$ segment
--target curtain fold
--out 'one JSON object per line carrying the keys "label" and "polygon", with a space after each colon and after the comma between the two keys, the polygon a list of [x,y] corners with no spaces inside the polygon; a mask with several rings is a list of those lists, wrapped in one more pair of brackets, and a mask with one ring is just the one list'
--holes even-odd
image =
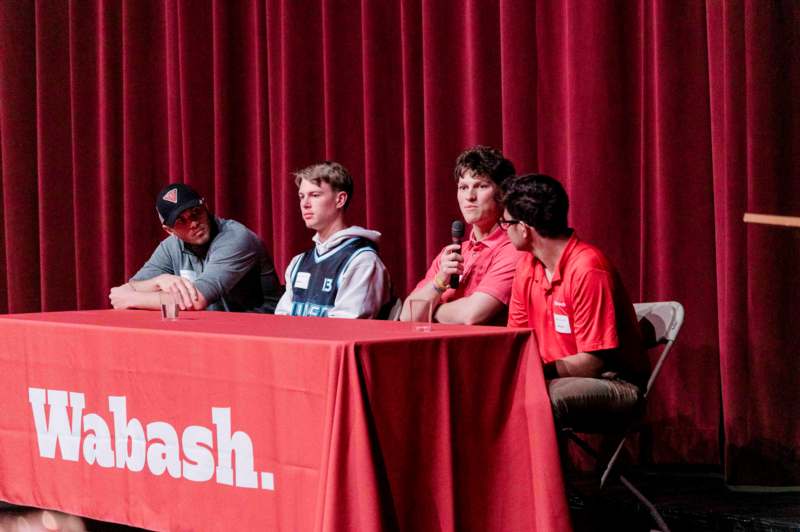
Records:
{"label": "curtain fold", "polygon": [[520,172],[547,172],[564,181],[572,199],[571,222],[581,236],[609,253],[635,300],[677,299],[686,306],[687,322],[655,393],[650,412],[655,441],[650,458],[659,463],[721,463],[731,484],[800,485],[800,427],[793,414],[800,397],[792,317],[794,299],[800,294],[800,231],[742,224],[744,211],[800,216],[800,8],[796,2],[744,0],[693,2],[463,1],[224,0],[99,0],[44,2],[5,0],[0,7],[0,312],[106,308],[108,288],[121,283],[141,265],[164,235],[154,213],[154,195],[167,181],[185,181],[204,193],[215,213],[242,221],[265,239],[281,274],[292,256],[308,246],[310,237],[299,216],[292,171],[326,158],[340,161],[357,180],[349,221],[382,231],[381,251],[399,295],[407,294],[448,239],[450,222],[459,216],[451,167],[462,149],[478,143],[501,147]]}
{"label": "curtain fold", "polygon": [[800,231],[784,228],[741,224],[742,212],[800,215],[800,107],[796,95],[800,82],[800,5],[793,2],[766,3],[749,1],[732,3],[708,2],[708,45],[710,70],[712,147],[719,338],[725,474],[730,484],[800,486],[800,428],[795,413],[800,397],[796,333],[793,320],[800,283]]}

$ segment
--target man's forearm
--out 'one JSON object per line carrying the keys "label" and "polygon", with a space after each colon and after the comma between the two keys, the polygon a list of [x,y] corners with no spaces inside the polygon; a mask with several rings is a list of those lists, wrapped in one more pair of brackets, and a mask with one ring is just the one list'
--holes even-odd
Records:
{"label": "man's forearm", "polygon": [[132,280],[128,281],[128,284],[134,291],[146,293],[147,292],[155,292],[160,290],[158,283],[159,275],[150,279],[142,280]]}
{"label": "man's forearm", "polygon": [[136,291],[128,282],[127,284],[112,288],[109,296],[112,306],[117,309],[137,308],[142,309],[159,309],[160,305],[159,292],[152,292]]}
{"label": "man's forearm", "polygon": [[[158,309],[160,305],[157,295],[160,291],[172,292],[176,296],[180,310],[203,310],[208,307],[209,302],[202,293],[195,286],[192,282],[179,276],[168,274],[161,274],[146,280],[129,281],[127,285],[134,293],[143,295],[136,297],[136,308],[149,308]],[[144,296],[148,294],[156,294],[154,298]]]}
{"label": "man's forearm", "polygon": [[454,323],[472,325],[487,323],[492,317],[503,309],[504,305],[501,301],[484,292],[476,291],[470,295],[441,305],[437,308],[435,313],[436,321],[443,323]]}
{"label": "man's forearm", "polygon": [[413,316],[410,304],[410,300],[421,300],[426,301],[431,305],[435,307],[441,297],[441,293],[434,286],[433,282],[428,282],[418,289],[412,292],[405,300],[401,314],[401,321],[427,321],[427,317],[423,316],[423,309],[419,307],[419,311],[415,306]]}
{"label": "man's forearm", "polygon": [[158,292],[137,292],[132,295],[132,303],[129,308],[156,310],[160,309],[160,296]]}
{"label": "man's forearm", "polygon": [[435,311],[435,321],[442,323],[459,324],[465,324],[469,325],[481,323],[483,318],[482,313],[475,312],[475,309],[469,303],[466,298],[460,298],[438,306]]}

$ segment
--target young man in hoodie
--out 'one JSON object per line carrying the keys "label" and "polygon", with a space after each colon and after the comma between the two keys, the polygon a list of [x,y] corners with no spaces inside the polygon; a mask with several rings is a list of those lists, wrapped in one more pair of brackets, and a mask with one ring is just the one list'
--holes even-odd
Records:
{"label": "young man in hoodie", "polygon": [[286,289],[274,313],[283,315],[351,318],[379,318],[387,311],[390,300],[390,282],[388,272],[376,252],[380,233],[357,226],[347,226],[345,214],[353,193],[353,179],[340,163],[325,161],[305,168],[294,174],[298,192],[301,214],[307,227],[316,231],[313,240],[316,246],[294,257],[286,269]]}

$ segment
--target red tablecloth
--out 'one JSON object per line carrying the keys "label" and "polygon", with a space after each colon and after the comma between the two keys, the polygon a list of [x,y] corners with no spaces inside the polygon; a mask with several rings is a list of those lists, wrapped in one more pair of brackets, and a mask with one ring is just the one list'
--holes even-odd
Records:
{"label": "red tablecloth", "polygon": [[437,325],[432,332],[418,332],[408,323],[305,318],[207,312],[185,313],[178,322],[162,322],[157,312],[111,310],[0,316],[0,499],[153,529],[188,530],[272,529],[277,530],[565,530],[569,523],[551,415],[538,359],[528,330]]}

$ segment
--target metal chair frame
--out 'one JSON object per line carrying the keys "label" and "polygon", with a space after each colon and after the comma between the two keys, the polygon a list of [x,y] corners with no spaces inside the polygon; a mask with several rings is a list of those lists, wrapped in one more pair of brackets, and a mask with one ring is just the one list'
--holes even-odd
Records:
{"label": "metal chair frame", "polygon": [[[641,414],[635,416],[624,432],[601,477],[600,486],[602,490],[619,457],[628,436],[644,414],[644,407],[653,385],[677,338],[684,320],[684,307],[678,302],[674,301],[638,303],[634,305],[640,324],[643,328],[652,327],[653,336],[645,339],[645,347],[649,349],[659,346],[663,347],[649,378],[643,396],[640,410]],[[618,474],[619,480],[635,497],[647,507],[651,515],[662,531],[668,532],[669,529],[653,503],[642,494],[624,475]],[[562,432],[599,463],[603,463],[600,455],[570,428],[563,428]]]}

